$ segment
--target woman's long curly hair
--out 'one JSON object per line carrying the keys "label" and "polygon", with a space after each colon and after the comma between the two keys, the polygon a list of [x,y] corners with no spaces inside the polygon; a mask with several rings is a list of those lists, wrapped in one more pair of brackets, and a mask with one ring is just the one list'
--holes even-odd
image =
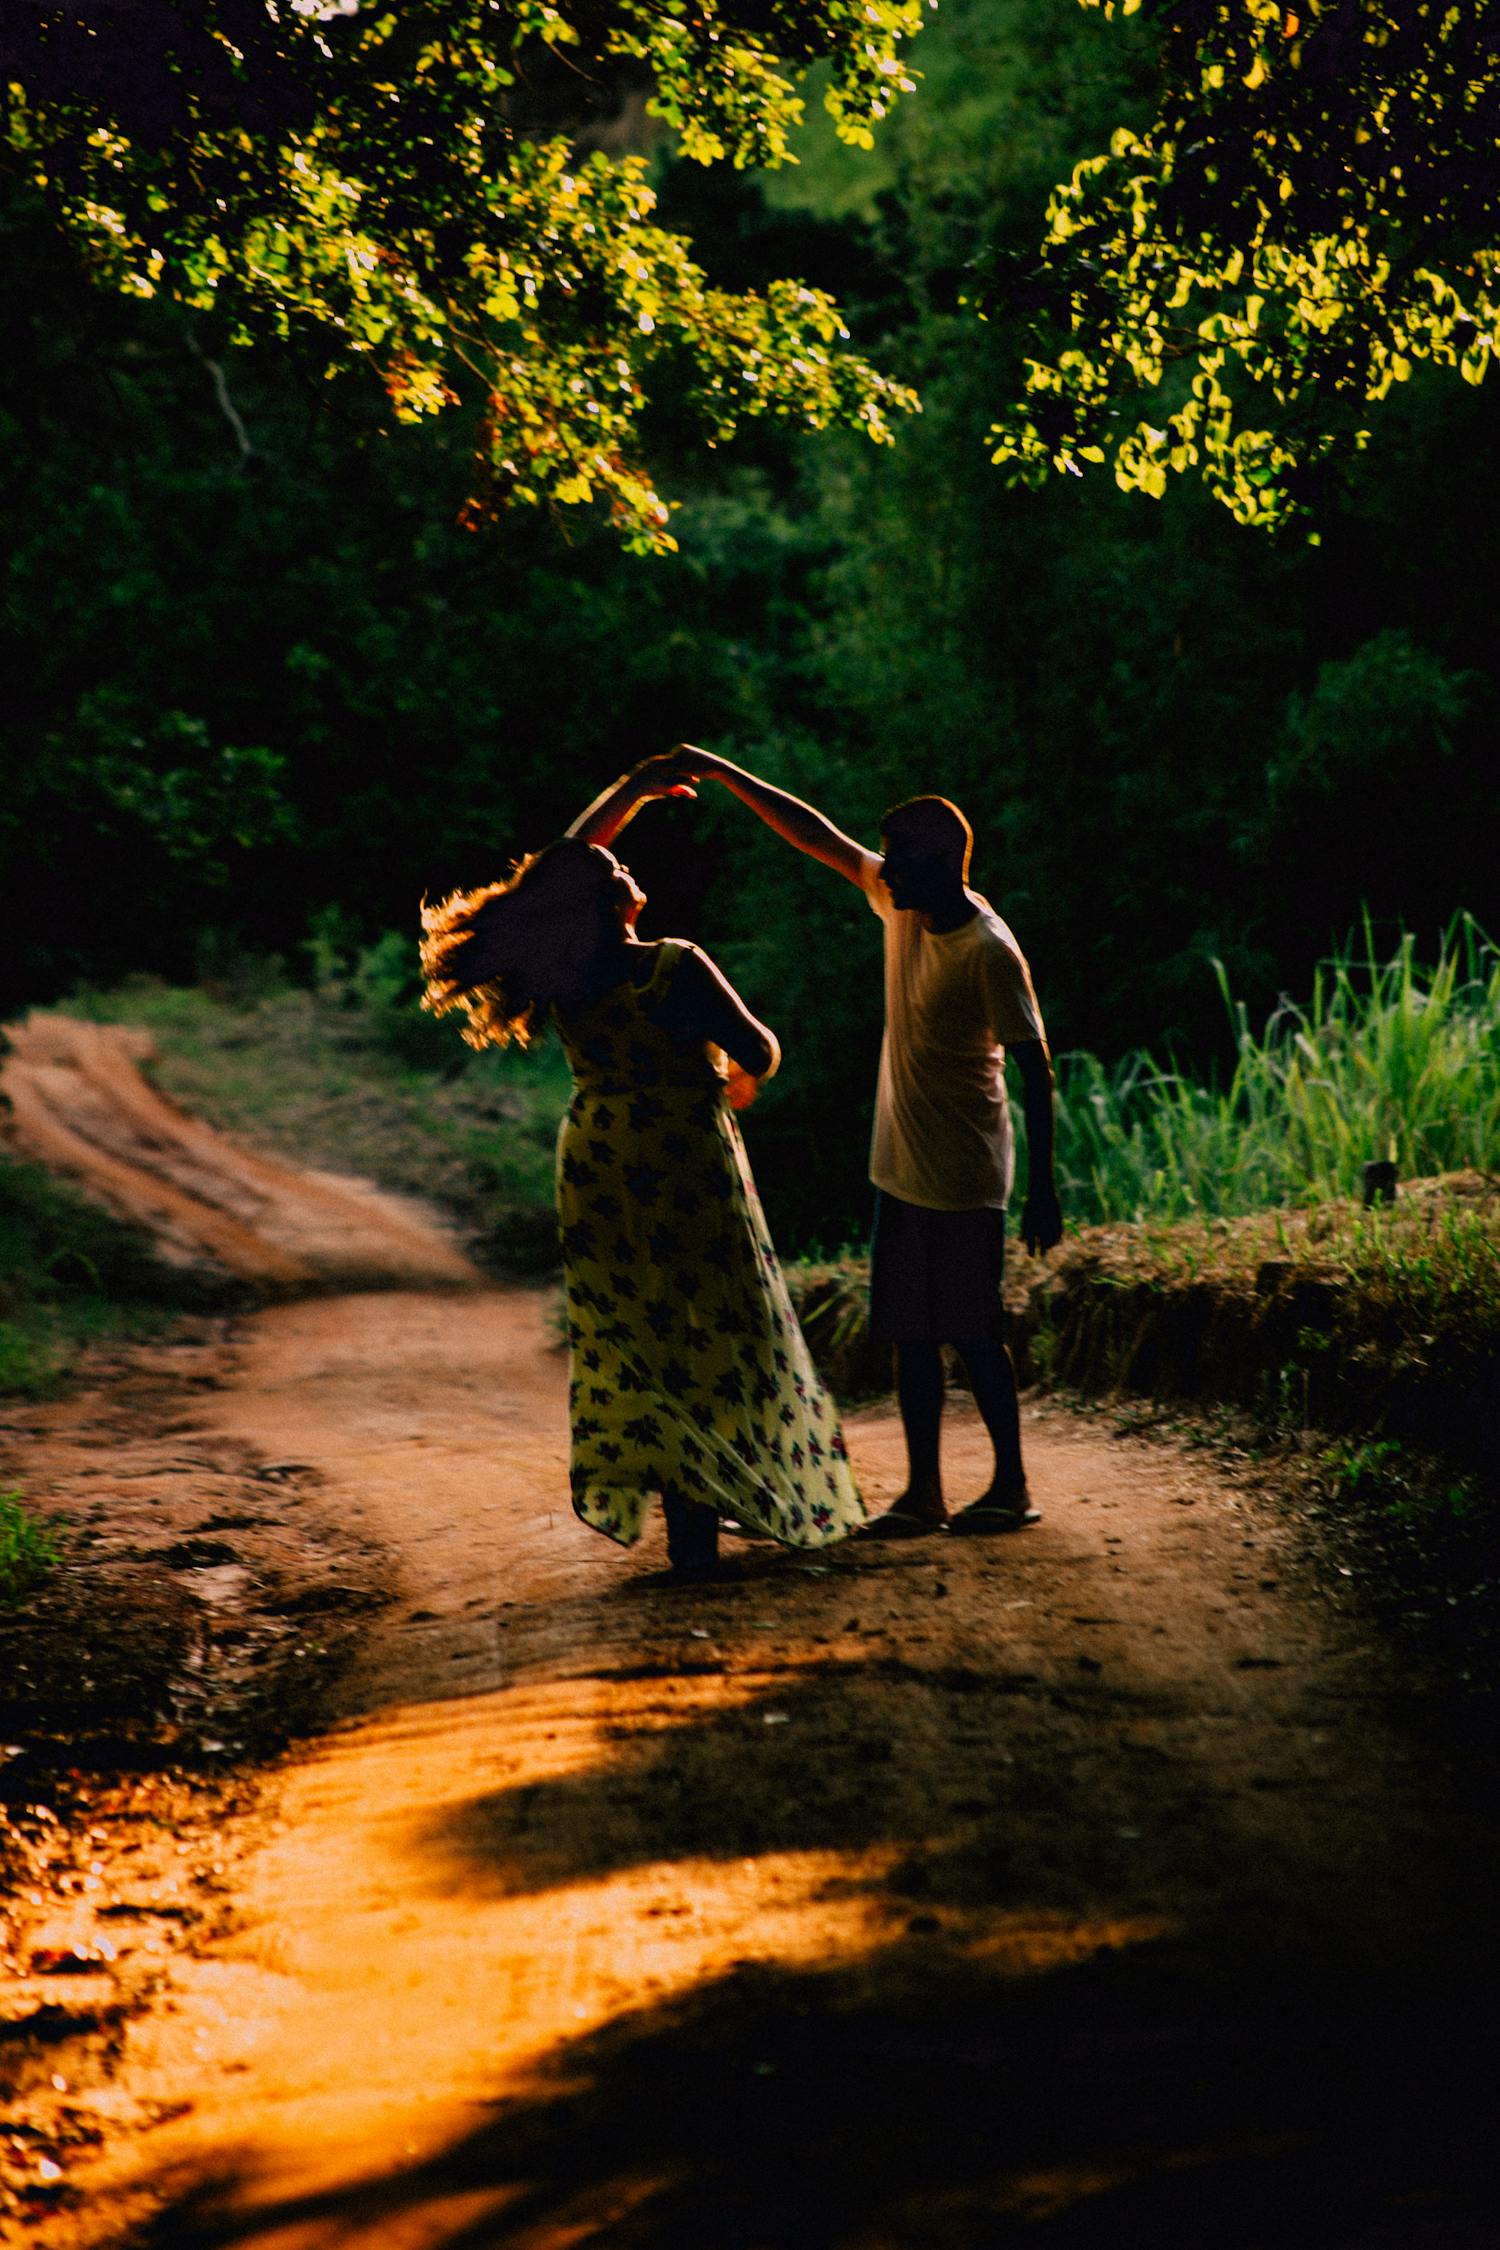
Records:
{"label": "woman's long curly hair", "polygon": [[610,870],[607,861],[579,838],[564,838],[518,861],[502,881],[422,905],[421,962],[425,983],[420,1006],[439,1017],[458,1010],[466,1019],[460,1035],[471,1047],[527,1045],[541,1029],[551,1004],[574,988],[580,968],[598,948],[604,929],[603,911]]}

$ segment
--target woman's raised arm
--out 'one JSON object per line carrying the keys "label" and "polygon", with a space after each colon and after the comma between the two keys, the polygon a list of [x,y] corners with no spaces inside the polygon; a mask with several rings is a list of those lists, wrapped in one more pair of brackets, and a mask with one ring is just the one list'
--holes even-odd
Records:
{"label": "woman's raised arm", "polygon": [[587,844],[608,848],[645,802],[660,797],[694,798],[697,792],[684,778],[653,776],[639,767],[610,784],[582,811],[564,833]]}

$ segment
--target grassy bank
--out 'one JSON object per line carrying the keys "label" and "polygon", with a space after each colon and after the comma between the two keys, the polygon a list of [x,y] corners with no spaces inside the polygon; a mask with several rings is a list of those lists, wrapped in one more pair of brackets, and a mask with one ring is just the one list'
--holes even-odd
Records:
{"label": "grassy bank", "polygon": [[[1500,1487],[1500,1179],[1473,1170],[1405,1185],[1394,1207],[1367,1212],[1343,1199],[1310,1210],[1083,1228],[1043,1262],[1010,1245],[1006,1289],[1011,1339],[1023,1380],[1109,1412],[1122,1428],[1227,1446],[1239,1467],[1258,1464],[1262,1479],[1316,1534],[1313,1552],[1357,1587],[1444,1691],[1456,1688],[1477,1736],[1489,1729],[1500,1669],[1500,1577],[1494,1532]],[[869,1344],[864,1317],[868,1268],[855,1259],[791,1270],[813,1351],[841,1397],[862,1398],[889,1386],[889,1354]]]}
{"label": "grassy bank", "polygon": [[1500,1654],[1500,1576],[1495,1553],[1496,1502],[1500,1495],[1500,1179],[1472,1170],[1407,1184],[1393,1208],[1369,1211],[1339,1199],[1305,1212],[1085,1230],[1044,1274],[1017,1273],[1014,1327],[1023,1364],[1034,1379],[1112,1401],[1136,1427],[1159,1426],[1187,1412],[1196,1434],[1220,1432],[1264,1460],[1267,1478],[1318,1532],[1318,1546],[1448,1687],[1459,1687],[1477,1729],[1488,1727]]}
{"label": "grassy bank", "polygon": [[156,1265],[143,1238],[53,1180],[39,1168],[14,1162],[0,1147],[0,1395],[43,1396],[56,1387],[84,1345],[120,1336],[148,1334],[163,1327],[173,1309],[171,1277]]}
{"label": "grassy bank", "polygon": [[1476,1171],[1409,1183],[1395,1206],[1367,1211],[1348,1201],[1331,1201],[1310,1210],[1083,1230],[1042,1277],[1018,1276],[1017,1341],[1032,1377],[1090,1389],[1234,1403],[1277,1425],[1368,1434],[1445,1456],[1461,1469],[1500,1475],[1500,1184]]}
{"label": "grassy bank", "polygon": [[[1367,1459],[1423,1455],[1456,1478],[1500,1486],[1500,1180],[1472,1171],[1407,1184],[1394,1206],[1367,1211],[1344,1199],[1303,1211],[1080,1228],[1047,1260],[1033,1261],[1011,1243],[1006,1288],[1012,1345],[1024,1381],[1102,1395],[1240,1407],[1269,1431],[1319,1432],[1363,1449]],[[791,1269],[809,1339],[843,1395],[861,1396],[878,1387],[885,1369],[864,1328],[865,1262],[854,1259]]]}

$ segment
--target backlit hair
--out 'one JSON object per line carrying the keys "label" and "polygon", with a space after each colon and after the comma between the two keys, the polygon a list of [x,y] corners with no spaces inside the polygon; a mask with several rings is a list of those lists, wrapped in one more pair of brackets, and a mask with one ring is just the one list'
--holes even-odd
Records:
{"label": "backlit hair", "polygon": [[599,923],[585,910],[589,888],[578,880],[595,868],[600,901],[612,871],[602,855],[579,839],[566,837],[517,862],[503,879],[472,891],[455,893],[437,903],[422,901],[420,959],[425,982],[420,1005],[436,1017],[459,1011],[466,1019],[460,1035],[471,1047],[527,1045],[542,1027],[548,1008],[599,943]]}
{"label": "backlit hair", "polygon": [[960,858],[962,875],[966,878],[973,844],[973,830],[965,815],[949,799],[936,795],[919,795],[890,808],[881,820],[881,835],[887,838],[896,827],[918,836],[934,856]]}

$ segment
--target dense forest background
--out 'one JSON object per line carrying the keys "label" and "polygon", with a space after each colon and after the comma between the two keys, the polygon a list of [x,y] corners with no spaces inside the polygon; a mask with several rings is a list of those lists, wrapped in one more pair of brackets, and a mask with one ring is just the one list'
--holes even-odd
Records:
{"label": "dense forest background", "polygon": [[[1254,1014],[1308,983],[1314,962],[1368,911],[1382,946],[1403,925],[1427,948],[1460,908],[1498,928],[1495,581],[1500,575],[1500,396],[1416,375],[1379,413],[1375,440],[1317,522],[1273,543],[1184,481],[1157,504],[1118,492],[1109,473],[1016,491],[988,466],[984,434],[1011,382],[1018,337],[964,308],[972,274],[1032,253],[1050,185],[1142,105],[1150,61],[1138,35],[1055,0],[948,0],[913,54],[925,81],[864,156],[810,124],[798,170],[760,178],[658,158],[664,213],[726,286],[793,272],[841,297],[862,351],[921,389],[925,410],[891,449],[759,430],[708,460],[668,397],[656,410],[654,451],[680,507],[675,557],[627,557],[606,530],[511,517],[477,534],[457,526],[472,470],[461,414],[390,435],[374,379],[305,387],[267,351],[224,359],[173,309],[96,293],[28,202],[0,209],[0,503],[6,559],[0,885],[11,911],[0,989],[4,1014],[136,971],[233,981],[237,963],[273,953],[303,976],[316,954],[413,929],[420,894],[474,881],[553,833],[627,762],[686,736],[770,774],[872,842],[885,804],[933,788],[962,802],[979,832],[974,879],[1010,919],[1031,959],[1055,1045],[1114,1057],[1143,1042],[1208,1068],[1226,1047],[1216,959]],[[879,1008],[878,932],[853,894],[710,791],[699,805],[649,809],[625,843],[652,900],[644,932],[685,931],[714,947],[785,1042],[786,1068],[749,1121],[758,1173],[785,1245],[838,1238],[857,1224]]]}

